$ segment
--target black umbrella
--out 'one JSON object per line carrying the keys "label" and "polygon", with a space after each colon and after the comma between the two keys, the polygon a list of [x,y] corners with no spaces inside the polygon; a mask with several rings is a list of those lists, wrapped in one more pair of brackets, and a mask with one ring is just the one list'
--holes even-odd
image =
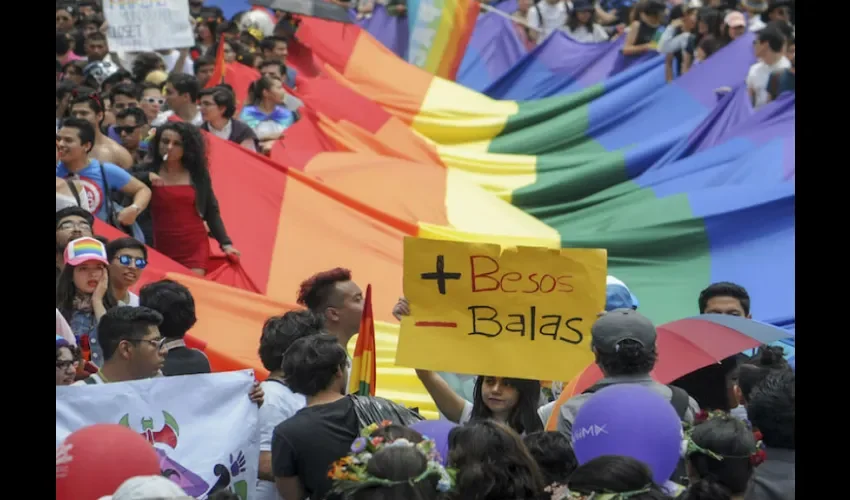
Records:
{"label": "black umbrella", "polygon": [[352,23],[350,15],[346,8],[336,4],[319,0],[249,0],[250,4],[293,14],[297,14],[337,22],[348,24]]}

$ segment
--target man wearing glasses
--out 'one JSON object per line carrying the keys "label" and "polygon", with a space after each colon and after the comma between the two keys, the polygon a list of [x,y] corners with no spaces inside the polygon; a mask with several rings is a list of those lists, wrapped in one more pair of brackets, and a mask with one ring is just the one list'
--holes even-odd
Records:
{"label": "man wearing glasses", "polygon": [[147,250],[141,242],[131,237],[121,237],[110,242],[106,246],[107,258],[109,262],[109,279],[111,291],[120,306],[140,306],[139,297],[130,291],[131,287],[139,281],[147,264]]}
{"label": "man wearing glasses", "polygon": [[[107,311],[98,324],[98,339],[101,343],[104,361],[99,371],[82,380],[75,382],[72,386],[101,384],[131,381],[161,376],[166,357],[166,339],[158,329],[163,322],[163,316],[155,310],[145,307],[116,307]],[[255,381],[249,394],[250,400],[262,406],[264,399],[264,392],[259,383]]]}
{"label": "man wearing glasses", "polygon": [[77,206],[73,206],[64,208],[56,212],[56,276],[57,280],[60,273],[64,267],[64,252],[67,245],[70,241],[83,237],[93,237],[92,225],[94,221],[93,215],[87,211]]}
{"label": "man wearing glasses", "polygon": [[117,307],[111,309],[102,317],[98,326],[98,337],[103,350],[103,364],[99,371],[71,385],[91,385],[138,380],[156,376],[164,364],[166,351],[164,347],[164,338],[158,330],[163,318],[157,311],[143,307]]}

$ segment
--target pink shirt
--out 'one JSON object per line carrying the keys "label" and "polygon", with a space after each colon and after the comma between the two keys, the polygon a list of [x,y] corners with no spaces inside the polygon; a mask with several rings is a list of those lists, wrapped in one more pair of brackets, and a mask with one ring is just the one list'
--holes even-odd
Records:
{"label": "pink shirt", "polygon": [[76,345],[76,340],[72,330],[67,322],[60,312],[57,307],[56,312],[56,334],[62,337],[72,345]]}
{"label": "pink shirt", "polygon": [[76,54],[70,49],[66,54],[59,59],[60,64],[63,66],[70,62],[86,59],[85,58]]}

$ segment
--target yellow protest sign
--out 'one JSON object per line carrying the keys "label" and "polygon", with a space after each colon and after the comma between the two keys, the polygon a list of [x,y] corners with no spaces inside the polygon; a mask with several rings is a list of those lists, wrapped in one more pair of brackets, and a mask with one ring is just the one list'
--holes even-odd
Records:
{"label": "yellow protest sign", "polygon": [[498,245],[408,238],[404,241],[404,292],[412,313],[402,321],[396,360],[397,365],[439,371],[545,380],[569,380],[594,360],[590,345],[590,327],[604,308],[606,296],[607,251],[597,249],[554,249],[531,247],[502,247]]}

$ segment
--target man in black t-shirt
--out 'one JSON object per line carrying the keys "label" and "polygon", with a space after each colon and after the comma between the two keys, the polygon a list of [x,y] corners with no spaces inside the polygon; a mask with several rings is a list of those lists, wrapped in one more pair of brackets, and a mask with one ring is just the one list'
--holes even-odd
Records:
{"label": "man in black t-shirt", "polygon": [[359,425],[352,398],[344,397],[348,360],[347,353],[335,337],[325,334],[308,336],[293,343],[284,355],[282,366],[286,383],[292,391],[306,395],[307,406],[275,428],[272,439],[272,469],[279,495],[287,500],[301,500],[305,498],[323,498],[333,484],[327,476],[329,465],[347,454],[353,441],[359,434]]}
{"label": "man in black t-shirt", "polygon": [[332,463],[348,454],[351,445],[363,427],[386,420],[405,426],[423,419],[418,414],[397,404],[379,397],[345,395],[348,363],[347,353],[336,337],[328,334],[319,334],[306,337],[296,341],[284,353],[282,367],[285,382],[293,392],[306,396],[306,406],[274,429],[272,440],[272,470],[278,492],[285,500],[323,499],[332,486],[332,482],[328,477],[328,470]]}

